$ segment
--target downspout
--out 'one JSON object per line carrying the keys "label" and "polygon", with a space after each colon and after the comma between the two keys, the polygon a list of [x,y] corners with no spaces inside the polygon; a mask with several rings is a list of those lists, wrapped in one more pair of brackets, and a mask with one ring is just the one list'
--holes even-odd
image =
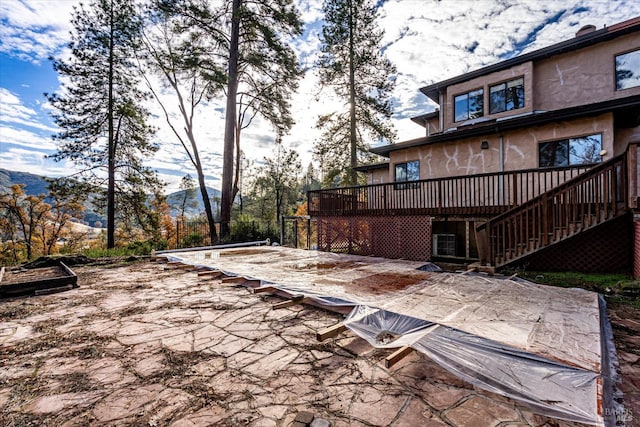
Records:
{"label": "downspout", "polygon": [[439,90],[439,103],[440,107],[439,112],[439,131],[442,132],[444,131],[444,111],[445,107],[444,102],[444,98],[443,94],[441,90]]}
{"label": "downspout", "polygon": [[500,172],[504,172],[504,149],[503,140],[503,136],[500,132],[499,137],[499,162]]}

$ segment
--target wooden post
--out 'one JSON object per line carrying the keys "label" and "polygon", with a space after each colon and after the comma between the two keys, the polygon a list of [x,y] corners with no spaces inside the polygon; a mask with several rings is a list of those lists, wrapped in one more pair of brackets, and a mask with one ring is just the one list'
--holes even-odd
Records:
{"label": "wooden post", "polygon": [[270,286],[261,286],[252,289],[252,293],[256,294],[261,293],[271,293],[275,291],[276,290],[274,287]]}
{"label": "wooden post", "polygon": [[309,299],[301,295],[300,296],[296,296],[289,300],[272,305],[272,309],[279,309],[288,307],[296,305],[303,304],[307,301],[309,300]]}
{"label": "wooden post", "polygon": [[337,324],[320,331],[316,332],[316,339],[319,341],[323,341],[327,339],[338,335],[343,332],[347,329],[345,325],[342,322]]}
{"label": "wooden post", "polygon": [[629,187],[627,195],[629,202],[629,207],[632,209],[638,209],[638,197],[640,197],[640,191],[637,190],[640,186],[640,155],[638,155],[640,151],[640,144],[631,144],[627,150],[627,174],[629,183]]}
{"label": "wooden post", "polygon": [[414,349],[408,346],[404,346],[385,358],[385,367],[389,369],[405,357],[414,351]]}

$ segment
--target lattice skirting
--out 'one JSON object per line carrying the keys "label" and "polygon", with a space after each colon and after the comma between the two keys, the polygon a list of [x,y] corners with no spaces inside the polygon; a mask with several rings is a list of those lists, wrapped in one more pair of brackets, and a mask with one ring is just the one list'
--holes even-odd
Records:
{"label": "lattice skirting", "polygon": [[638,228],[634,234],[631,216],[624,216],[582,233],[570,239],[550,247],[520,261],[519,265],[529,270],[568,271],[603,273],[630,271],[633,266],[634,238],[638,239]]}
{"label": "lattice skirting", "polygon": [[634,250],[633,271],[633,275],[634,279],[640,279],[640,218],[634,218]]}
{"label": "lattice skirting", "polygon": [[431,217],[427,216],[352,216],[348,217],[317,217],[318,241],[318,249],[324,251],[383,257],[395,259],[404,259],[420,261],[430,261],[432,251],[432,236]]}

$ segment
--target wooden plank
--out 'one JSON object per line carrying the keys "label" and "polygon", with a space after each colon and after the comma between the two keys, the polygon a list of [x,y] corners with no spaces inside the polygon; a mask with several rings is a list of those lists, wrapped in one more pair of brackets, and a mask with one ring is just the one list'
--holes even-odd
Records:
{"label": "wooden plank", "polygon": [[408,346],[404,346],[385,358],[385,367],[389,369],[405,357],[414,351],[414,349]]}
{"label": "wooden plank", "polygon": [[316,339],[319,341],[323,341],[327,339],[338,335],[343,332],[347,329],[345,325],[342,322],[337,324],[320,331],[316,332]]}
{"label": "wooden plank", "polygon": [[252,289],[252,291],[254,294],[261,293],[271,293],[275,291],[277,289],[271,286],[260,286],[262,287],[257,287]]}
{"label": "wooden plank", "polygon": [[222,278],[222,282],[225,283],[243,283],[247,281],[248,280],[244,277],[240,276],[233,276],[229,277],[226,277]]}
{"label": "wooden plank", "polygon": [[34,291],[34,295],[39,296],[44,295],[48,295],[73,289],[73,285],[65,285],[65,286],[43,289],[39,289]]}
{"label": "wooden plank", "polygon": [[288,307],[301,304],[303,304],[309,299],[302,296],[296,296],[291,299],[283,302],[272,305],[272,309],[279,309]]}
{"label": "wooden plank", "polygon": [[223,275],[222,271],[216,270],[208,270],[204,271],[200,271],[196,274],[200,277],[209,278],[213,278],[218,277]]}

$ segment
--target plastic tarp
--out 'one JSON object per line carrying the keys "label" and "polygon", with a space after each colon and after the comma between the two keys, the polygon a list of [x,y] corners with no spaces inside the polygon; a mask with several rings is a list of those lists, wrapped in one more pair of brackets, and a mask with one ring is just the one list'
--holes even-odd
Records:
{"label": "plastic tarp", "polygon": [[266,247],[240,250],[220,250],[207,254],[195,253],[167,254],[174,259],[218,269],[225,273],[260,280],[262,285],[272,286],[286,296],[304,296],[319,305],[352,308],[344,323],[353,332],[378,348],[412,347],[460,378],[476,386],[515,400],[541,414],[560,419],[594,425],[613,425],[614,421],[603,416],[603,407],[615,414],[614,394],[616,357],[603,299],[597,294],[579,289],[566,289],[538,285],[520,280],[512,280],[465,274],[433,272],[424,263],[289,249]]}

